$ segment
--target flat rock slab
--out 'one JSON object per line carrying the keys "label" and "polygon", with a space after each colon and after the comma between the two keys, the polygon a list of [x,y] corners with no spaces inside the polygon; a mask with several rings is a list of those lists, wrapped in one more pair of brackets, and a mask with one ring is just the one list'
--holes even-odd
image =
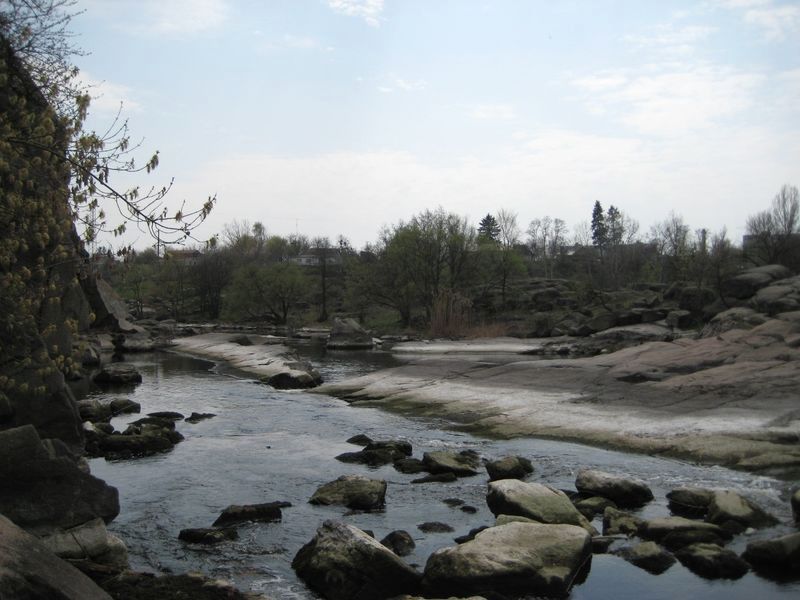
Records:
{"label": "flat rock slab", "polygon": [[157,576],[151,573],[129,572],[124,573],[103,584],[115,600],[143,600],[176,598],[184,598],[194,600],[254,600],[254,596],[250,593],[242,592],[229,583],[211,578],[195,573],[176,575],[163,575]]}
{"label": "flat rock slab", "polygon": [[251,335],[247,337],[253,344],[247,346],[236,343],[236,334],[208,333],[173,340],[175,349],[197,356],[224,361],[241,370],[252,374],[279,389],[299,389],[315,387],[321,383],[321,377],[309,364],[302,361],[287,347],[280,344],[268,343],[273,340],[266,336]]}
{"label": "flat rock slab", "polygon": [[504,525],[492,527],[480,532],[471,540],[457,546],[438,550],[429,557],[424,572],[424,587],[432,593],[446,595],[457,594],[468,595],[492,592],[555,596],[566,595],[581,569],[591,559],[591,538],[583,528],[567,525],[549,525],[513,522]]}
{"label": "flat rock slab", "polygon": [[612,500],[618,507],[625,508],[639,507],[653,499],[652,491],[645,483],[639,480],[615,475],[601,471],[584,469],[578,473],[575,484],[578,491],[584,494],[600,496]]}
{"label": "flat rock slab", "polygon": [[389,549],[356,527],[340,522],[328,520],[318,529],[314,538],[299,550],[292,562],[292,567],[300,578],[312,589],[328,600],[381,600],[404,593],[415,593],[419,586],[420,575]]}

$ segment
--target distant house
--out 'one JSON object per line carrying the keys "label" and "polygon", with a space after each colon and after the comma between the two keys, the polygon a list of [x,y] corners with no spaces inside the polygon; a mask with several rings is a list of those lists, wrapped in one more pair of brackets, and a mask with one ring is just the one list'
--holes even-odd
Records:
{"label": "distant house", "polygon": [[201,252],[196,249],[185,249],[170,249],[165,252],[165,259],[176,261],[188,265],[193,265],[197,263],[201,256]]}
{"label": "distant house", "polygon": [[[288,260],[300,266],[309,267],[315,267],[321,264],[320,258],[324,251],[323,249],[318,249],[312,248],[309,253],[299,255]],[[340,251],[337,249],[327,248],[326,263],[328,265],[342,265],[342,257]]]}

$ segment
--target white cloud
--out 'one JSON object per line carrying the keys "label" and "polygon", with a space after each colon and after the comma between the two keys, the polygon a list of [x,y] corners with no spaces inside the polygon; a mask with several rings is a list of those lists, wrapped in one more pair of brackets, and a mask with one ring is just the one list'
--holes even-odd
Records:
{"label": "white cloud", "polygon": [[319,43],[316,39],[306,36],[297,36],[290,34],[284,34],[282,39],[283,45],[289,48],[300,49],[315,49],[320,47]]}
{"label": "white cloud", "polygon": [[756,73],[740,72],[729,68],[706,65],[686,65],[679,68],[663,68],[660,72],[632,74],[625,80],[610,78],[603,74],[573,80],[573,85],[589,92],[585,99],[587,109],[594,114],[607,114],[636,133],[650,135],[676,136],[703,129],[741,114],[754,105],[760,85],[766,78]]}
{"label": "white cloud", "polygon": [[742,12],[742,17],[745,22],[761,29],[766,39],[770,41],[782,41],[792,36],[800,33],[800,6],[795,3],[777,3],[772,0],[718,0],[717,4],[725,8]]}
{"label": "white cloud", "polygon": [[763,31],[766,38],[775,41],[780,41],[800,32],[800,5],[782,5],[780,6],[769,6],[747,10],[744,16],[745,22],[760,27]]}
{"label": "white cloud", "polygon": [[694,52],[696,44],[705,40],[718,30],[714,27],[699,25],[687,25],[677,28],[671,24],[663,24],[652,28],[645,34],[626,35],[623,39],[640,49],[653,50],[672,56],[688,55]]}
{"label": "white cloud", "polygon": [[226,0],[162,0],[147,2],[146,9],[152,20],[151,29],[154,33],[171,35],[194,34],[214,29],[218,27],[228,19],[229,9]]}
{"label": "white cloud", "polygon": [[378,86],[378,90],[384,93],[391,93],[395,91],[410,92],[421,91],[425,89],[427,85],[426,81],[421,79],[417,80],[408,80],[393,75],[386,78],[386,79],[382,84]]}
{"label": "white cloud", "polygon": [[334,11],[344,15],[362,18],[369,25],[373,27],[379,27],[382,19],[381,15],[383,10],[383,0],[328,0],[328,4]]}
{"label": "white cloud", "polygon": [[512,120],[516,118],[516,113],[514,107],[509,104],[479,104],[470,107],[467,112],[468,116],[475,119],[482,120]]}
{"label": "white cloud", "polygon": [[142,104],[134,99],[135,91],[130,87],[122,84],[96,79],[82,70],[79,76],[81,82],[87,89],[92,99],[90,106],[92,112],[111,113],[116,114],[122,105],[123,111],[127,113],[142,111]]}

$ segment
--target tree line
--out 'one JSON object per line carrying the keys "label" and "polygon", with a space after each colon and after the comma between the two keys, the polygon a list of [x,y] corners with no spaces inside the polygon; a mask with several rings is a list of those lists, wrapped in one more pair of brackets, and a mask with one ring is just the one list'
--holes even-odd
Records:
{"label": "tree line", "polygon": [[154,303],[174,318],[192,317],[273,323],[279,325],[328,320],[331,314],[344,314],[363,319],[384,319],[403,327],[432,327],[444,332],[455,323],[491,320],[502,313],[520,309],[526,285],[534,278],[577,280],[596,290],[614,290],[639,282],[673,283],[682,282],[719,292],[723,280],[747,265],[778,262],[797,270],[800,265],[800,214],[797,187],[785,185],[768,208],[749,217],[743,246],[734,243],[724,230],[692,229],[679,214],[672,213],[642,234],[638,223],[617,207],[594,202],[588,221],[578,224],[571,234],[562,218],[546,216],[532,220],[524,231],[515,213],[503,209],[488,214],[474,227],[466,218],[440,208],[419,213],[406,220],[384,227],[375,240],[357,251],[346,238],[269,235],[263,223],[233,222],[203,248],[152,249],[128,255],[123,262],[108,257],[100,265],[142,316]]}

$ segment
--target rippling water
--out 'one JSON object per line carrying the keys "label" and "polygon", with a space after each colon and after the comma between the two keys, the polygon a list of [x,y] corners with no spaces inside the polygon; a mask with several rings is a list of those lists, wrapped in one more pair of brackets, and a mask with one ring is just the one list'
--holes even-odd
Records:
{"label": "rippling water", "polygon": [[[532,460],[536,469],[530,480],[572,490],[578,469],[586,467],[629,474],[649,482],[657,499],[640,512],[646,517],[667,515],[665,492],[682,485],[729,488],[745,493],[781,519],[782,525],[756,536],[772,536],[790,532],[789,483],[715,467],[700,467],[682,462],[602,450],[569,443],[530,439],[503,441],[487,440],[447,429],[444,422],[408,418],[371,408],[355,407],[335,398],[301,392],[279,392],[227,369],[206,362],[171,354],[136,355],[130,362],[139,368],[145,381],[131,392],[101,394],[107,397],[128,397],[142,404],[142,411],[215,412],[217,417],[195,424],[177,423],[186,439],[167,454],[125,461],[91,460],[92,472],[120,489],[121,514],[109,527],[127,543],[133,568],[154,571],[198,571],[235,582],[242,589],[262,592],[273,599],[316,598],[294,574],[289,564],[300,547],[312,538],[320,522],[333,517],[373,531],[378,540],[394,529],[408,530],[418,546],[407,560],[421,569],[432,550],[453,544],[453,537],[494,521],[485,503],[486,476],[477,476],[446,484],[409,484],[416,475],[403,475],[389,466],[374,469],[335,461],[336,454],[358,449],[344,441],[359,432],[376,439],[401,438],[413,443],[415,457],[435,448],[474,449],[488,458],[518,453]],[[771,598],[800,598],[800,584],[777,584],[750,573],[738,581],[705,581],[678,564],[656,577],[611,555],[595,555],[588,579],[572,590],[572,599]],[[209,527],[226,505],[259,503],[280,500],[292,502],[279,523],[256,523],[239,526],[239,540],[210,547],[187,545],[176,538],[182,528]],[[348,514],[343,507],[318,507],[306,503],[318,486],[344,474],[362,474],[388,481],[386,508],[383,512]],[[391,365],[391,356],[380,353],[308,353],[328,381]],[[426,521],[441,521],[454,527],[455,533],[423,533],[415,526]],[[477,508],[477,514],[467,514],[442,502],[454,496]],[[112,421],[118,430],[141,415],[130,415]],[[729,547],[741,551],[748,540],[740,537]]]}

